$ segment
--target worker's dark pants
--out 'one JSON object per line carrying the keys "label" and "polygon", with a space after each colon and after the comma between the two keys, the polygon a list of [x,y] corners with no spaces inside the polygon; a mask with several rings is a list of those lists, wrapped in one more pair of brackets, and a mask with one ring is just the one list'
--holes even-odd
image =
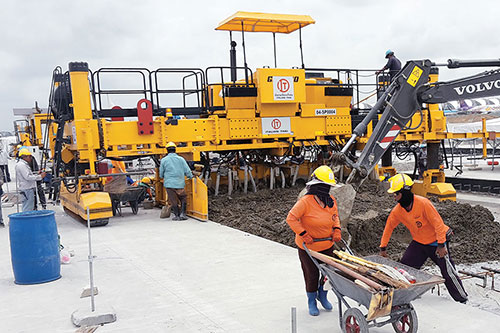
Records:
{"label": "worker's dark pants", "polygon": [[448,255],[449,264],[447,264],[447,259],[443,258],[438,258],[436,254],[436,246],[422,244],[415,241],[412,241],[409,245],[404,254],[401,263],[419,269],[429,257],[435,264],[439,266],[442,275],[445,280],[445,285],[453,299],[458,302],[463,302],[467,300],[467,294],[455,269],[455,266],[450,256],[449,252],[448,241],[446,244]]}
{"label": "worker's dark pants", "polygon": [[[305,250],[299,248],[298,253],[301,264],[302,269],[306,288],[306,292],[317,292],[320,281],[320,274],[319,270]],[[317,251],[324,254],[329,256],[333,256],[333,246],[323,251]]]}
{"label": "worker's dark pants", "polygon": [[[43,209],[46,209],[46,200],[45,193],[43,188],[42,181],[37,181],[37,190],[39,201]],[[35,198],[36,200],[36,197]],[[36,204],[35,205],[36,207]]]}
{"label": "worker's dark pants", "polygon": [[8,165],[0,165],[0,169],[2,172],[2,174],[4,182],[10,182],[11,180],[10,174],[9,172]]}
{"label": "worker's dark pants", "polygon": [[166,188],[166,190],[168,197],[168,202],[170,206],[179,206],[186,202],[187,195],[184,189],[182,188],[183,189]]}

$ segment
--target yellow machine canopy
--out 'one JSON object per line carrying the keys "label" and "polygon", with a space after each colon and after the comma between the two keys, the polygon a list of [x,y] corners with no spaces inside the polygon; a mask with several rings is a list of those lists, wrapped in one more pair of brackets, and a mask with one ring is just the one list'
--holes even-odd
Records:
{"label": "yellow machine canopy", "polygon": [[297,15],[277,14],[246,12],[239,11],[220,23],[216,28],[216,30],[236,31],[257,32],[285,33],[287,34],[316,22],[308,15]]}

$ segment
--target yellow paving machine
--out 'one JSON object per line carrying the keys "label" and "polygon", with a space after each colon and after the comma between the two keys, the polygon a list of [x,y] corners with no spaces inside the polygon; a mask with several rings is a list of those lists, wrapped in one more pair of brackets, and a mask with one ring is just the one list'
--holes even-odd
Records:
{"label": "yellow paving machine", "polygon": [[[486,96],[493,90],[470,92],[469,85],[485,85],[498,76],[498,71],[444,84],[437,81],[437,67],[429,60],[409,61],[394,81],[371,84],[380,96],[373,108],[362,109],[361,88],[367,85],[361,79],[369,74],[376,80],[375,71],[327,68],[308,68],[304,65],[301,30],[315,21],[309,16],[238,12],[216,26],[216,30],[230,31],[230,65],[201,68],[103,68],[93,71],[83,62],[71,62],[66,72],[56,70],[53,76],[48,118],[53,134],[46,139],[45,147],[51,151],[54,179],[59,180],[61,202],[65,208],[84,218],[88,206],[93,225],[106,224],[112,213],[110,197],[104,189],[104,178],[117,176],[99,167],[104,160],[125,161],[147,156],[153,159],[158,167],[159,161],[166,153],[166,144],[171,141],[177,144],[177,152],[200,168],[201,176],[187,182],[188,202],[188,215],[203,220],[208,218],[207,186],[217,194],[224,185],[229,193],[238,186],[245,190],[257,190],[258,180],[266,180],[271,188],[295,183],[298,178],[307,178],[317,165],[334,163],[340,159],[351,168],[339,168],[349,182],[359,183],[383,160],[380,173],[393,173],[390,149],[393,145],[427,142],[429,167],[422,181],[415,184],[415,192],[455,200],[455,190],[444,182],[444,173],[439,169],[437,154],[441,140],[452,138],[487,138],[487,131],[459,134],[446,132],[446,119],[435,103],[462,98]],[[253,70],[247,65],[244,37],[247,32],[270,32],[275,42],[276,34],[288,34],[298,30],[301,65],[296,68],[278,68],[274,45],[274,67],[264,67]],[[244,65],[237,66],[236,43],[232,36],[241,31]],[[161,178],[156,174],[156,204],[165,204],[166,197]],[[498,65],[498,62],[467,63],[454,61],[447,67]],[[460,89],[461,94],[452,94]]]}

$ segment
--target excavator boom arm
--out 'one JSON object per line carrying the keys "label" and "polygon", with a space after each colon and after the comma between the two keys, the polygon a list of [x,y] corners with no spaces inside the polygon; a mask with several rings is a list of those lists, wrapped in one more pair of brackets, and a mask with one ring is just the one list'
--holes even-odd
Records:
{"label": "excavator boom arm", "polygon": [[[364,148],[358,160],[354,163],[348,160],[346,161],[354,168],[348,179],[346,183],[360,184],[367,175],[375,166],[399,134],[403,130],[417,110],[421,109],[421,103],[440,103],[469,98],[476,98],[500,95],[500,70],[487,71],[476,75],[448,82],[441,82],[429,84],[428,80],[431,69],[435,64],[428,60],[421,61],[409,61],[388,88],[384,94],[365,118],[353,131],[353,136],[343,149],[342,153],[346,152],[355,141],[356,137],[363,135],[368,124],[379,110],[384,110],[380,119]],[[471,61],[449,60],[446,66],[450,68],[471,67],[500,66],[500,60],[485,60]]]}
{"label": "excavator boom arm", "polygon": [[[363,126],[373,118],[377,112],[377,108],[384,110],[381,117],[373,131],[358,160],[352,166],[354,170],[348,178],[347,183],[360,183],[368,174],[378,162],[382,156],[418,109],[419,105],[417,97],[417,91],[423,84],[427,83],[432,63],[428,60],[421,61],[409,61],[387,89],[386,92],[360,125]],[[356,128],[353,132],[359,136],[360,129]]]}
{"label": "excavator boom arm", "polygon": [[428,86],[419,93],[419,101],[423,103],[441,103],[458,100],[479,98],[500,95],[500,70],[495,70],[482,73],[469,77],[447,82],[438,82]]}

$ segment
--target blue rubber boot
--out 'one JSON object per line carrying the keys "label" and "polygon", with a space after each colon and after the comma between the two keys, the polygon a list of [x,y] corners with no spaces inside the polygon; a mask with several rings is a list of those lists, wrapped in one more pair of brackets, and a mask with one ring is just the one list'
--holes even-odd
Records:
{"label": "blue rubber boot", "polygon": [[318,292],[318,296],[317,298],[320,302],[324,309],[329,311],[332,310],[332,304],[328,301],[327,296],[327,290],[326,292],[323,288],[323,286],[319,286]]}
{"label": "blue rubber boot", "polygon": [[318,310],[316,302],[317,292],[307,292],[308,302],[309,314],[312,316],[318,316],[319,314],[319,310]]}

